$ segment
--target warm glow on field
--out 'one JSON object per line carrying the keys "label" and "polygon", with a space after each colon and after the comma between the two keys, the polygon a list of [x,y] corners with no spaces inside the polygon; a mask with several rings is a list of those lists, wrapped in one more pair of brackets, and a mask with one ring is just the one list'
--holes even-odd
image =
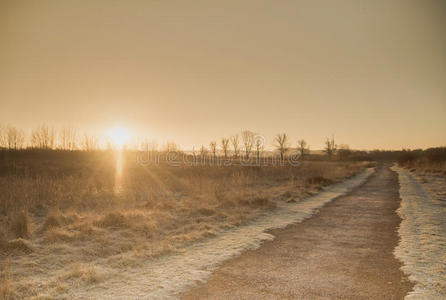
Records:
{"label": "warm glow on field", "polygon": [[131,138],[131,134],[129,130],[123,127],[114,127],[109,131],[108,135],[111,140],[111,141],[115,147],[122,148],[125,144],[129,142]]}

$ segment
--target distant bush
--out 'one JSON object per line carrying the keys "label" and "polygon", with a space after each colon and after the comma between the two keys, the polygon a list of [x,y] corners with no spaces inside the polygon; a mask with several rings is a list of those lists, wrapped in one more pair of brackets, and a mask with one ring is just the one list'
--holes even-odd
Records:
{"label": "distant bush", "polygon": [[442,162],[446,161],[446,147],[440,147],[436,148],[430,148],[424,151],[425,154],[428,160],[435,163],[436,162]]}
{"label": "distant bush", "polygon": [[398,156],[397,160],[399,165],[408,168],[412,170],[421,170],[427,172],[441,172],[446,175],[446,147],[439,147],[435,148],[431,148],[424,150],[404,151]]}
{"label": "distant bush", "polygon": [[403,165],[412,162],[416,160],[420,157],[420,154],[418,152],[406,151],[404,152],[398,156],[397,160],[398,164]]}

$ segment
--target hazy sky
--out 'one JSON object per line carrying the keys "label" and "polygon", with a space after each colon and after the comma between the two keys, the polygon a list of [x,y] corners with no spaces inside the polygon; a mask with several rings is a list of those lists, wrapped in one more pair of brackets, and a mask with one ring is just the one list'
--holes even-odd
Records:
{"label": "hazy sky", "polygon": [[27,130],[43,122],[58,127],[67,125],[99,134],[116,125],[128,127],[137,135],[163,140],[175,140],[184,148],[195,147],[246,128],[266,135],[270,142],[275,133],[287,131],[294,141],[304,137],[314,149],[321,148],[325,137],[334,133],[338,143],[347,143],[353,148],[381,148],[424,147],[446,145],[446,1],[360,1],[292,1],[273,0],[231,1],[227,0],[177,1],[128,1],[0,0],[0,124],[10,123]]}

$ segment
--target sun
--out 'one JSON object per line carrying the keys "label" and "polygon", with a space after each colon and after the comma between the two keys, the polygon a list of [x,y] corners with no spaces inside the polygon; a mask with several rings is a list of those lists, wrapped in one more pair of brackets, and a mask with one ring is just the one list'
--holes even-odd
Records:
{"label": "sun", "polygon": [[129,142],[131,138],[131,133],[127,128],[121,127],[115,127],[111,129],[110,129],[108,133],[108,137],[110,138],[112,142],[114,147],[122,148],[125,144]]}

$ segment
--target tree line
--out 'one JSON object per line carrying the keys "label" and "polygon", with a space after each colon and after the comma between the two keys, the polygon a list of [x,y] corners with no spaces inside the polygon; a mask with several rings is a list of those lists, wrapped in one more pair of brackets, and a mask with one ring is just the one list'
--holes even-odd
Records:
{"label": "tree line", "polygon": [[66,127],[58,131],[53,127],[43,124],[42,124],[32,130],[29,136],[22,130],[12,125],[0,126],[0,148],[11,150],[18,150],[30,148],[37,149],[44,149],[77,150],[94,151],[99,150],[99,139],[92,135],[86,134],[80,135],[74,128]]}
{"label": "tree line", "polygon": [[[80,135],[75,128],[65,127],[59,130],[45,124],[42,124],[33,129],[28,137],[24,131],[12,125],[0,126],[0,148],[9,150],[32,149],[55,149],[72,151],[76,150],[91,151],[96,151],[101,149],[98,137],[85,133]],[[263,136],[247,129],[222,139],[218,142],[214,140],[210,142],[208,148],[203,144],[197,152],[194,147],[192,150],[193,155],[211,156],[215,157],[218,155],[226,158],[231,157],[248,159],[254,155],[258,160],[265,150],[266,142]],[[310,153],[310,147],[306,140],[302,139],[297,140],[294,148],[289,137],[286,133],[280,133],[275,136],[272,144],[282,160],[292,149],[299,154],[301,158]],[[180,150],[177,144],[173,142],[167,142],[162,149],[158,149],[158,144],[154,141],[143,140],[136,148],[147,151],[164,151],[168,152]],[[324,151],[327,156],[331,157],[337,153],[338,148],[333,136],[326,139]],[[110,141],[106,141],[106,149],[111,149],[112,146]],[[340,152],[345,151],[345,146]]]}

